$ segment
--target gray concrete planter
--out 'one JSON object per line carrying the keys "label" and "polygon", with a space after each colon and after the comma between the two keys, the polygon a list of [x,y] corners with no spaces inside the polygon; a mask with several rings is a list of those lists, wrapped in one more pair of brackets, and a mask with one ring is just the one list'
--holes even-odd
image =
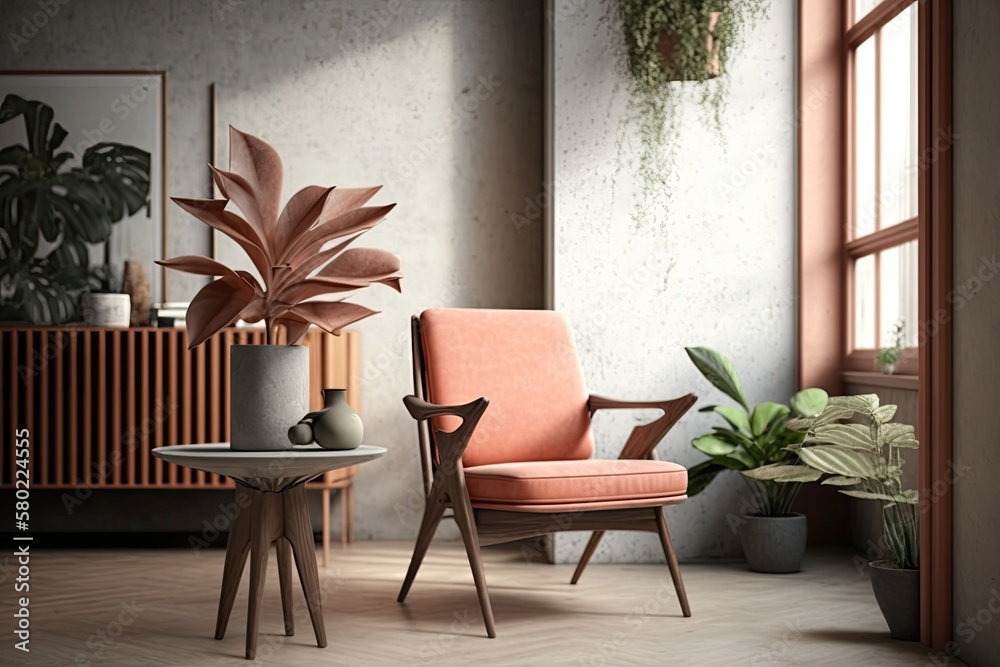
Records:
{"label": "gray concrete planter", "polygon": [[906,641],[920,641],[920,580],[919,569],[903,569],[896,567],[888,561],[876,561],[868,564],[873,589],[876,599],[890,630],[890,636],[895,639]]}
{"label": "gray concrete planter", "polygon": [[309,407],[309,349],[304,346],[266,345],[233,345],[231,351],[231,449],[238,451],[271,451],[292,449],[287,435],[289,427],[296,424]]}
{"label": "gray concrete planter", "polygon": [[130,324],[130,318],[131,310],[129,294],[111,293],[85,293],[80,296],[80,307],[85,326],[116,328],[128,328]]}
{"label": "gray concrete planter", "polygon": [[788,516],[774,517],[756,516],[748,515],[743,517],[745,522],[740,531],[740,538],[744,552],[751,570],[766,573],[794,573],[800,570],[805,551],[807,534],[807,517],[802,514],[793,514]]}

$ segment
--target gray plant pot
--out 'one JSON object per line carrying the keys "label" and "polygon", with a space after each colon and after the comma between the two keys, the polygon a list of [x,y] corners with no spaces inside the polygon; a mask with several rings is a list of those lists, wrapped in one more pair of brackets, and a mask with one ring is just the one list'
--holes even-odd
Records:
{"label": "gray plant pot", "polygon": [[800,570],[805,551],[807,536],[807,517],[798,513],[782,517],[744,516],[745,523],[740,530],[740,538],[744,552],[751,570],[766,573],[794,573]]}
{"label": "gray plant pot", "polygon": [[117,328],[128,328],[130,324],[130,318],[131,310],[129,294],[111,293],[85,293],[80,296],[81,313],[86,326]]}
{"label": "gray plant pot", "polygon": [[891,562],[882,560],[869,563],[870,578],[876,599],[890,630],[890,636],[895,639],[906,641],[920,641],[920,580],[919,569],[903,569],[895,567]]}
{"label": "gray plant pot", "polygon": [[309,407],[309,348],[302,346],[270,345],[233,345],[231,349],[231,449],[238,451],[272,451],[292,449],[287,434],[290,426],[296,424]]}

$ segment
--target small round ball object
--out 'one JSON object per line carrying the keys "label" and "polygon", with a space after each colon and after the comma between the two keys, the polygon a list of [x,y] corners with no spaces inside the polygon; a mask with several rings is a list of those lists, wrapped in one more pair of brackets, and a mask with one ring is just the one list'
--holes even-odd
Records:
{"label": "small round ball object", "polygon": [[308,422],[300,422],[290,427],[288,431],[288,439],[295,445],[308,445],[313,443],[314,439],[312,427]]}

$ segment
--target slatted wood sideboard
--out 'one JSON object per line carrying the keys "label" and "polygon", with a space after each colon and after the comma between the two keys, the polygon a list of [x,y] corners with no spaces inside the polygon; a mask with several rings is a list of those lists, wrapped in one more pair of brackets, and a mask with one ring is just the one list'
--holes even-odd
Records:
{"label": "slatted wood sideboard", "polygon": [[[228,328],[193,350],[187,350],[186,330],[171,328],[23,328],[0,328],[0,385],[3,389],[0,414],[7,440],[13,428],[29,428],[32,436],[32,488],[72,488],[81,485],[97,488],[132,489],[232,489],[233,482],[214,474],[182,468],[153,457],[150,452],[154,447],[191,443],[223,442],[229,440],[230,400],[229,345],[264,343],[264,330]],[[304,342],[310,349],[310,392],[313,410],[322,408],[321,388],[347,387],[347,401],[359,411],[359,342],[357,332],[348,331],[337,337],[315,329],[309,331]],[[342,491],[342,541],[353,540],[353,480],[357,467],[328,473],[308,486],[323,491],[323,529],[324,565],[328,561],[330,494],[334,489]],[[14,448],[5,449],[5,456],[0,457],[0,488],[13,488]]]}

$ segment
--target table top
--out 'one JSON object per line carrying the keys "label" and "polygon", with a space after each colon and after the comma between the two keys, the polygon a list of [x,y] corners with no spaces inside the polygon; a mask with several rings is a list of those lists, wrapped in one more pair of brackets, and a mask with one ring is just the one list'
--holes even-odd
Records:
{"label": "table top", "polygon": [[152,450],[153,455],[168,462],[229,477],[260,490],[277,491],[308,481],[330,470],[352,466],[379,458],[388,451],[381,447],[364,445],[352,450],[329,450],[314,444],[294,447],[288,450],[270,451],[232,451],[228,442],[211,444],[181,445],[156,448]]}

